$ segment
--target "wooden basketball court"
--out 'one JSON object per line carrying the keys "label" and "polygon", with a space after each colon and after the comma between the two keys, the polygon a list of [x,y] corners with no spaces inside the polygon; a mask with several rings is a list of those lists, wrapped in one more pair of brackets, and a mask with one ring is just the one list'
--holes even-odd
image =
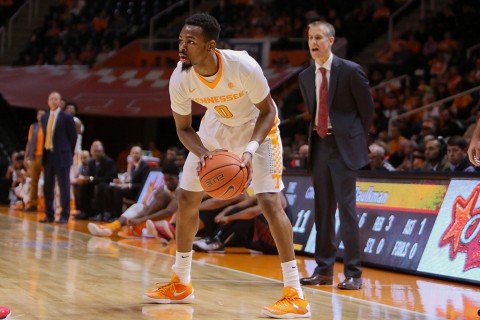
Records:
{"label": "wooden basketball court", "polygon": [[[142,298],[143,292],[152,287],[155,283],[168,281],[172,273],[170,268],[174,261],[175,244],[163,245],[152,239],[136,239],[100,238],[89,235],[86,226],[87,222],[71,220],[68,225],[41,224],[36,221],[44,216],[40,213],[25,213],[0,206],[0,305],[10,307],[14,319],[176,319],[261,319],[260,309],[280,298],[282,286],[278,256],[263,255],[239,248],[227,248],[226,254],[211,254],[195,253],[192,276],[196,299],[193,305],[162,305],[146,303]],[[478,287],[367,268],[364,272],[364,288],[358,291],[341,291],[334,286],[304,287],[312,309],[312,319],[479,319],[476,312],[480,307],[480,295]],[[299,268],[302,276],[310,275],[316,265],[311,258],[298,256]],[[336,264],[334,283],[342,280],[342,264]]]}

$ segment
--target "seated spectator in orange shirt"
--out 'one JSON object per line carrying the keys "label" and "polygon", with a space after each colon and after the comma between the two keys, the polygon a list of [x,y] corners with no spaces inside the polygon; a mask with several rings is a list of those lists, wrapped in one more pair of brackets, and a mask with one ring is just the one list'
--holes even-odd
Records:
{"label": "seated spectator in orange shirt", "polygon": [[155,142],[154,141],[150,141],[148,144],[148,150],[151,151],[152,158],[153,157],[155,157],[161,159],[162,154],[161,153],[161,152],[157,147]]}
{"label": "seated spectator in orange shirt", "polygon": [[99,16],[94,17],[92,21],[92,25],[94,29],[96,32],[100,32],[106,29],[107,27],[108,21],[107,14],[105,10],[103,10],[100,14]]}
{"label": "seated spectator in orange shirt", "polygon": [[388,150],[390,154],[401,151],[400,150],[400,146],[403,141],[407,140],[406,138],[402,136],[399,127],[396,125],[392,125],[390,129],[389,136]]}
{"label": "seated spectator in orange shirt", "polygon": [[438,53],[436,57],[429,62],[430,66],[430,74],[433,75],[441,75],[446,72],[447,66],[447,62],[443,54],[439,53]]}
{"label": "seated spectator in orange shirt", "polygon": [[462,78],[460,74],[459,73],[458,67],[454,65],[453,65],[448,68],[448,73],[447,88],[448,92],[452,95],[457,91],[458,86],[462,80]]}
{"label": "seated spectator in orange shirt", "polygon": [[389,161],[391,165],[395,167],[396,171],[411,171],[418,168],[423,164],[424,160],[422,152],[418,151],[418,146],[416,142],[412,140],[406,140],[402,142],[400,152],[394,153],[389,157]]}
{"label": "seated spectator in orange shirt", "polygon": [[452,38],[452,34],[449,30],[444,33],[444,38],[438,43],[438,47],[437,49],[442,52],[446,53],[450,55],[455,51],[458,49],[458,45],[457,41]]}

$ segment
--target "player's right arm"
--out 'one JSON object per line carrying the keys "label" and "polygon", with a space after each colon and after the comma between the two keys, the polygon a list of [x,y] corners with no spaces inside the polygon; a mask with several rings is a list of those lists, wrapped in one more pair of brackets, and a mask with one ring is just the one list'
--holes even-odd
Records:
{"label": "player's right arm", "polygon": [[193,153],[198,157],[202,167],[205,166],[205,160],[207,157],[211,157],[212,152],[207,149],[203,144],[200,138],[192,126],[192,118],[191,114],[186,115],[182,115],[173,111],[172,111],[175,122],[177,134],[181,142],[189,151]]}
{"label": "player's right arm", "polygon": [[480,121],[479,119],[474,130],[468,150],[468,156],[471,163],[476,166],[480,166]]}

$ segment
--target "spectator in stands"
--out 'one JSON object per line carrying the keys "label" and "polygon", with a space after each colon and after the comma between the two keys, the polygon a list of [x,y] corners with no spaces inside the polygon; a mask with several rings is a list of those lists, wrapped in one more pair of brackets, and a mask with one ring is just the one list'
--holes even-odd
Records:
{"label": "spectator in stands", "polygon": [[32,124],[29,129],[27,144],[25,150],[25,160],[28,170],[30,178],[30,186],[29,203],[26,203],[25,211],[33,212],[37,211],[38,199],[38,185],[42,169],[42,164],[43,144],[44,134],[41,123],[41,120],[45,113],[45,110],[39,109],[37,112],[37,122]]}
{"label": "spectator in stands", "polygon": [[306,169],[307,167],[307,161],[309,149],[309,145],[305,141],[305,143],[299,146],[297,151],[294,154],[287,168],[296,169]]}
{"label": "spectator in stands", "polygon": [[427,141],[425,145],[426,149],[425,150],[425,162],[419,169],[420,171],[425,172],[442,172],[450,170],[450,165],[445,157],[446,153],[446,149],[445,142],[439,138],[435,138],[435,139]]}
{"label": "spectator in stands", "polygon": [[164,157],[162,160],[162,165],[173,162],[175,161],[177,152],[178,152],[178,148],[174,146],[170,146],[166,151],[165,155],[164,153]]}
{"label": "spectator in stands", "polygon": [[[104,204],[105,191],[110,182],[117,176],[117,173],[114,161],[105,154],[103,143],[97,140],[92,143],[90,150],[92,158],[89,160],[88,165],[87,175],[79,175],[78,180],[79,193],[81,206],[79,209],[80,213],[75,216],[75,220],[84,220],[88,219],[103,220]],[[98,215],[94,216],[96,212]]]}
{"label": "spectator in stands", "polygon": [[464,131],[463,124],[457,119],[456,119],[454,114],[450,108],[443,106],[440,110],[440,115],[438,121],[438,126],[436,132],[439,136],[448,137],[456,135],[461,135]]}
{"label": "spectator in stands", "polygon": [[182,148],[183,149],[178,150],[174,162],[180,170],[181,171],[183,171],[183,167],[185,163],[187,156],[188,155],[186,150]]}
{"label": "spectator in stands", "polygon": [[[193,250],[200,252],[224,252],[225,246],[240,246],[270,254],[277,254],[278,252],[273,238],[269,230],[268,222],[262,214],[256,195],[250,195],[245,200],[229,206],[224,209],[215,217],[215,221],[218,225],[214,232],[203,238],[193,242]],[[290,220],[294,220],[291,214],[287,209],[287,203],[284,193],[280,194],[281,207],[285,210]]]}
{"label": "spectator in stands", "polygon": [[420,167],[424,163],[424,159],[423,152],[420,151],[417,143],[413,140],[406,140],[402,142],[400,151],[391,155],[388,161],[395,167],[396,171],[412,171]]}
{"label": "spectator in stands", "polygon": [[148,142],[148,149],[151,153],[151,156],[154,157],[161,159],[162,154],[160,150],[158,149],[156,144],[154,140]]}
{"label": "spectator in stands", "polygon": [[129,144],[126,148],[122,149],[118,155],[116,160],[116,164],[118,172],[126,172],[128,168],[128,161],[127,159],[131,149],[134,145],[133,144]]}
{"label": "spectator in stands", "polygon": [[70,168],[73,163],[73,158],[77,135],[74,121],[72,116],[60,109],[61,97],[58,92],[53,92],[49,94],[48,103],[50,110],[42,118],[42,128],[45,135],[42,163],[44,167],[44,187],[45,209],[46,217],[39,222],[43,223],[54,222],[54,193],[55,179],[59,185],[61,200],[61,216],[57,223],[64,224],[68,223],[70,215]]}
{"label": "spectator in stands", "polygon": [[467,142],[465,138],[461,136],[453,136],[449,138],[447,144],[447,158],[450,165],[449,170],[453,172],[475,172],[475,169],[471,162],[469,161],[467,153]]}
{"label": "spectator in stands", "polygon": [[395,124],[390,127],[389,133],[389,137],[388,150],[390,154],[392,154],[396,152],[399,152],[401,147],[402,142],[407,140],[403,135],[402,137],[399,127]]}
{"label": "spectator in stands", "polygon": [[83,122],[79,119],[76,115],[78,111],[78,107],[77,104],[71,101],[65,101],[65,112],[66,112],[72,115],[76,126],[77,138],[75,147],[74,162],[71,168],[70,174],[72,179],[78,171],[78,167],[80,162],[80,155],[82,152],[82,143],[84,128]]}
{"label": "spectator in stands", "polygon": [[28,202],[28,187],[26,182],[27,178],[27,170],[24,161],[24,153],[25,152],[21,151],[16,154],[13,164],[12,181],[10,193],[10,207],[14,209],[24,209],[24,205]]}
{"label": "spectator in stands", "polygon": [[177,211],[178,205],[175,194],[179,180],[179,169],[171,163],[164,166],[162,170],[165,184],[164,186],[153,191],[154,200],[150,203],[146,205],[140,203],[136,203],[131,206],[116,220],[110,223],[104,225],[100,225],[93,223],[88,223],[88,228],[91,233],[98,236],[110,236],[114,233],[120,230],[122,226],[128,225],[129,227],[119,232],[119,236],[126,237],[140,237],[143,235],[142,231],[147,220],[154,221],[168,219]]}
{"label": "spectator in stands", "polygon": [[[75,207],[78,212],[82,206],[81,199],[81,197],[79,193],[80,190],[78,178],[81,176],[88,176],[88,163],[90,159],[90,154],[88,150],[83,150],[80,155],[80,162],[76,173],[71,181],[73,188],[75,204]],[[85,200],[86,199],[82,199],[84,202]]]}
{"label": "spectator in stands", "polygon": [[378,171],[395,171],[395,169],[385,158],[385,149],[381,146],[377,144],[371,144],[369,147],[370,152],[368,155],[369,159],[369,163],[363,169],[362,167],[363,170]]}
{"label": "spectator in stands", "polygon": [[422,48],[422,53],[423,55],[427,61],[433,58],[437,51],[437,42],[432,34],[428,35],[427,41],[424,42]]}
{"label": "spectator in stands", "polygon": [[122,213],[122,208],[124,199],[132,202],[136,201],[141,191],[143,185],[150,171],[150,168],[146,162],[142,160],[142,150],[140,146],[132,146],[130,153],[130,161],[127,172],[123,180],[116,178],[106,187],[104,202],[104,219],[109,220],[116,218]]}

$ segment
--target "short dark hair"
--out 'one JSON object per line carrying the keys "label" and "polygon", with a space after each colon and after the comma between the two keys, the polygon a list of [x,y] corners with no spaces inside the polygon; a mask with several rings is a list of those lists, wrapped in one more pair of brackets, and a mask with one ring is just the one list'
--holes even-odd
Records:
{"label": "short dark hair", "polygon": [[197,26],[203,29],[203,33],[206,40],[213,40],[218,41],[221,29],[220,25],[216,19],[212,16],[206,13],[197,13],[186,19],[185,22],[186,25],[190,25]]}
{"label": "short dark hair", "polygon": [[178,167],[173,163],[166,163],[162,168],[162,170],[163,174],[168,175],[166,174],[171,175],[178,176],[180,171]]}
{"label": "short dark hair", "polygon": [[66,107],[70,105],[74,107],[76,114],[78,111],[78,106],[75,102],[71,101],[66,101],[65,107]]}
{"label": "short dark hair", "polygon": [[333,25],[325,21],[317,20],[309,23],[308,26],[309,28],[313,27],[318,26],[324,27],[326,30],[326,35],[330,37],[335,37],[335,29]]}
{"label": "short dark hair", "polygon": [[447,144],[449,146],[457,146],[461,149],[464,150],[467,148],[468,144],[465,138],[461,136],[453,136],[449,138]]}

